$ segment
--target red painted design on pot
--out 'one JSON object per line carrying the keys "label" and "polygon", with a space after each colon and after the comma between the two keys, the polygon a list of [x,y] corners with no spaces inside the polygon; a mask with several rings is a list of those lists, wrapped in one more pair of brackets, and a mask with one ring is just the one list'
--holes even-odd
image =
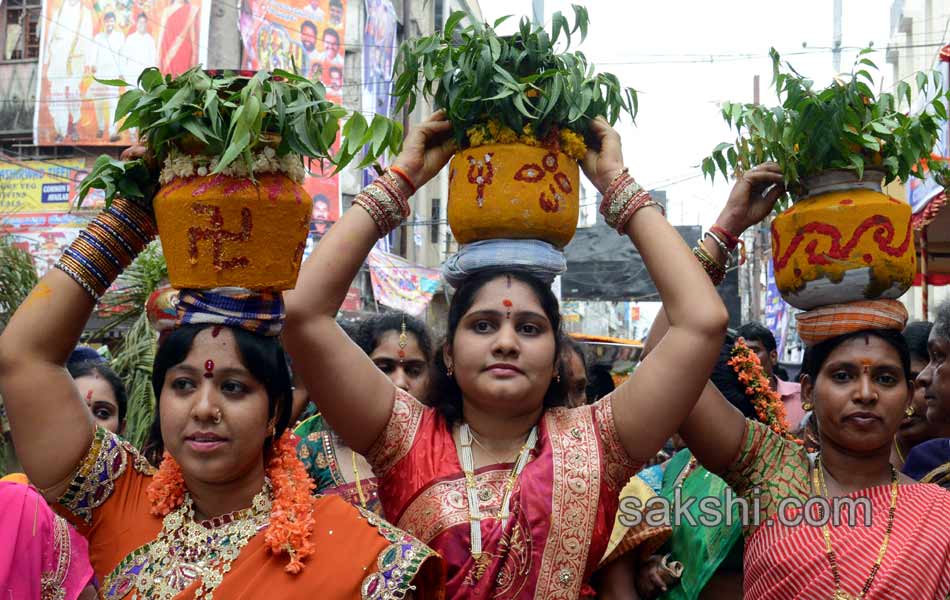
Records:
{"label": "red painted design on pot", "polygon": [[479,160],[470,155],[468,157],[469,167],[467,175],[468,182],[477,186],[477,203],[480,208],[484,205],[484,196],[485,188],[492,184],[494,175],[494,167],[491,162],[494,153],[486,153],[483,160]]}
{"label": "red painted design on pot", "polygon": [[198,243],[205,240],[211,240],[213,268],[217,271],[245,267],[251,263],[246,256],[240,256],[225,260],[223,256],[224,242],[245,242],[249,240],[253,227],[251,209],[244,207],[241,212],[242,220],[240,231],[231,231],[224,229],[224,221],[219,207],[200,203],[192,203],[192,212],[197,216],[210,216],[210,227],[191,227],[188,232],[189,244],[189,256],[192,264],[196,264],[199,258]]}

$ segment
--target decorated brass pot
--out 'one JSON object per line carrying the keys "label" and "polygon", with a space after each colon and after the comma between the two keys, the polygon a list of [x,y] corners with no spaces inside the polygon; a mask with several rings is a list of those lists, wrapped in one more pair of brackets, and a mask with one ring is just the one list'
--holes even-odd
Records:
{"label": "decorated brass pot", "polygon": [[561,249],[570,242],[576,230],[579,208],[579,168],[577,162],[564,154],[543,148],[521,144],[490,144],[459,151],[451,160],[448,205],[448,221],[455,238],[462,244],[489,239],[541,239]]}
{"label": "decorated brass pot", "polygon": [[255,290],[281,290],[294,288],[305,248],[311,214],[311,200],[305,189],[284,174],[257,175],[257,183],[249,179],[214,175],[175,179],[160,190],[154,201],[155,214],[171,284],[174,288],[192,288],[239,287]]}
{"label": "decorated brass pot", "polygon": [[897,299],[911,286],[916,270],[916,257],[911,226],[911,210],[909,204],[882,194],[883,171],[868,169],[860,181],[854,171],[840,170],[828,171],[803,181],[806,192],[793,206],[775,218],[772,224],[772,254],[776,284],[784,299],[794,307],[805,310],[828,304],[882,298]]}

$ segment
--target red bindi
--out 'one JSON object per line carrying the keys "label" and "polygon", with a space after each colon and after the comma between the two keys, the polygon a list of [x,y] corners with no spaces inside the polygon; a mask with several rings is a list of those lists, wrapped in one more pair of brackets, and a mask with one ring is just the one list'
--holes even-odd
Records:
{"label": "red bindi", "polygon": [[205,371],[204,378],[213,378],[214,374],[213,375],[214,365],[215,367],[213,360],[208,359],[205,363]]}
{"label": "red bindi", "polygon": [[[215,325],[212,329],[212,337],[214,338],[218,337],[221,331],[223,326],[219,325]],[[213,366],[213,361],[212,364]]]}
{"label": "red bindi", "polygon": [[511,309],[513,305],[513,304],[511,300],[507,298],[503,300],[503,304],[507,310],[506,315],[506,319],[510,319],[511,313]]}
{"label": "red bindi", "polygon": [[93,395],[93,391],[92,390],[88,390],[86,396],[86,400],[87,402],[91,400]]}

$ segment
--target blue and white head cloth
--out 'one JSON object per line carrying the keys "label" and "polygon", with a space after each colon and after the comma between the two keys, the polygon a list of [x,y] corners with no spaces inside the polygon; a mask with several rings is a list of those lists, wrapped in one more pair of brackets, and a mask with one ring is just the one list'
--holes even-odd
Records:
{"label": "blue and white head cloth", "polygon": [[567,268],[565,255],[548,242],[532,239],[491,239],[463,245],[458,253],[446,260],[442,267],[442,273],[445,281],[456,289],[469,277],[481,271],[491,269],[511,269],[526,272],[549,285],[553,283],[555,277],[564,273]]}
{"label": "blue and white head cloth", "polygon": [[250,332],[266,336],[278,336],[281,332],[286,317],[281,292],[261,292],[238,288],[216,288],[211,290],[188,289],[180,290],[178,295],[176,327],[189,324],[209,324],[242,328]]}

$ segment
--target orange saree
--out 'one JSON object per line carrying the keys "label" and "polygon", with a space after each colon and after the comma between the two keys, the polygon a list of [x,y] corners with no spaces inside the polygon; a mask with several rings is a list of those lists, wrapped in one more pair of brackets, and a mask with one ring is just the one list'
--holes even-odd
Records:
{"label": "orange saree", "polygon": [[[289,598],[403,598],[412,590],[413,598],[442,598],[442,564],[438,556],[415,539],[368,512],[362,512],[334,496],[312,498],[315,524],[311,539],[315,552],[304,560],[304,569],[297,576],[286,572],[287,556],[272,554],[265,545],[262,532],[268,525],[262,525],[235,559],[214,592],[215,599]],[[148,565],[149,547],[162,532],[163,519],[152,515],[146,492],[154,470],[129,443],[99,427],[90,450],[68,488],[54,508],[74,524],[89,539],[90,559],[100,584],[100,597],[107,599],[145,597],[142,591],[153,588],[159,578],[181,582],[175,600],[194,599],[200,581],[187,582],[194,569],[187,563]]]}

